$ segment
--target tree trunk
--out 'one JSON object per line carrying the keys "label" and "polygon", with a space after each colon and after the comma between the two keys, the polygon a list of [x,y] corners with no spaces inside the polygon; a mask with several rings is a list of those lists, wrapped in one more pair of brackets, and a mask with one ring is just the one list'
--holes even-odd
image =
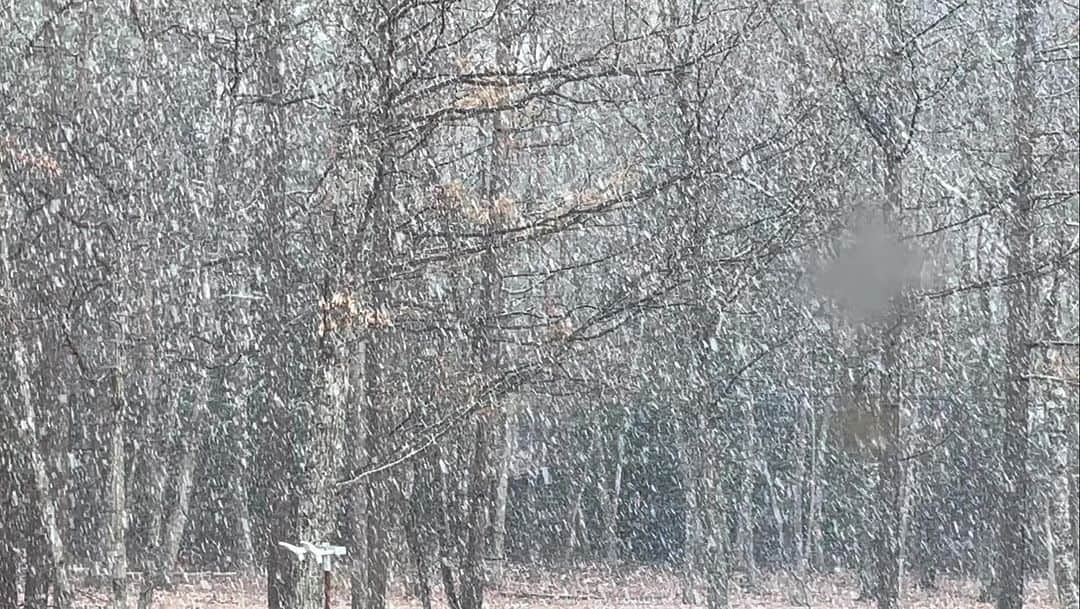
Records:
{"label": "tree trunk", "polygon": [[915,469],[913,464],[901,465],[901,474],[902,486],[900,492],[901,511],[899,522],[898,552],[896,560],[898,572],[898,580],[897,587],[900,591],[904,588],[906,568],[908,561],[907,550],[911,525],[911,518],[915,479]]}
{"label": "tree trunk", "polygon": [[593,450],[594,462],[594,469],[599,477],[596,487],[602,528],[601,540],[604,559],[610,566],[618,562],[619,556],[617,521],[619,498],[621,491],[625,444],[622,426],[615,432],[614,451],[606,439],[603,428],[594,431],[595,446]]}
{"label": "tree trunk", "polygon": [[754,545],[754,490],[758,459],[761,458],[757,440],[757,430],[753,398],[740,400],[741,411],[740,416],[743,435],[741,439],[742,447],[742,464],[739,470],[740,476],[739,481],[737,523],[735,543],[741,567],[745,576],[747,587],[753,589],[756,585],[758,577]]}
{"label": "tree trunk", "polygon": [[459,599],[456,586],[451,552],[454,542],[453,529],[451,522],[450,492],[447,468],[443,462],[441,451],[436,447],[433,451],[433,464],[437,469],[437,486],[438,496],[437,500],[438,510],[437,520],[439,543],[439,569],[447,604],[450,609],[461,609],[462,605]]}
{"label": "tree trunk", "polygon": [[385,480],[374,480],[367,488],[367,511],[365,515],[366,529],[366,549],[368,553],[367,574],[367,599],[364,605],[365,609],[385,609],[389,575],[389,550],[386,535],[386,509],[389,505],[386,495],[388,489]]}
{"label": "tree trunk", "polygon": [[[16,607],[18,603],[18,562],[15,558],[18,544],[18,521],[17,507],[19,486],[16,474],[14,443],[9,443],[8,437],[13,434],[5,413],[0,420],[0,495],[0,556],[6,557],[0,563],[0,607]],[[4,403],[5,412],[9,412],[6,395]]]}
{"label": "tree trunk", "polygon": [[508,403],[504,408],[504,413],[501,418],[502,428],[502,442],[500,454],[492,530],[492,556],[498,563],[498,571],[500,575],[506,559],[506,521],[509,490],[510,469],[515,448],[514,435],[516,431],[517,417],[517,409],[514,404]]}
{"label": "tree trunk", "polygon": [[805,585],[808,569],[806,547],[807,532],[805,507],[810,485],[807,476],[809,469],[806,464],[810,442],[809,437],[810,431],[809,410],[810,406],[806,400],[802,400],[798,407],[796,422],[794,455],[795,483],[791,489],[793,557],[795,564],[795,572],[801,588],[798,595],[798,604],[805,604]]}
{"label": "tree trunk", "polygon": [[427,561],[425,548],[421,534],[421,528],[424,524],[424,506],[431,502],[425,501],[428,490],[432,486],[431,475],[434,472],[423,469],[426,464],[423,460],[415,460],[413,466],[413,480],[408,499],[407,515],[405,522],[405,532],[406,540],[416,573],[417,579],[415,590],[423,609],[432,609],[431,592],[429,580],[429,566]]}
{"label": "tree trunk", "polygon": [[[977,543],[980,550],[975,557],[977,576],[979,583],[978,602],[992,603],[998,594],[998,577],[996,571],[1000,552],[998,526],[1000,519],[997,515],[1001,508],[1001,462],[996,459],[985,465],[982,489],[983,502],[979,513],[985,523]],[[984,231],[981,226],[976,232],[975,268],[977,277],[991,276],[994,272],[992,258],[983,254],[988,240],[984,238]],[[988,373],[983,379],[985,384],[978,394],[988,413],[987,422],[993,424],[999,416],[993,403],[996,396],[991,386],[993,380]],[[982,290],[978,296],[979,311],[984,324],[991,325],[995,322],[991,296],[988,290]],[[984,341],[980,354],[984,361],[990,361],[992,353],[989,341]]]}
{"label": "tree trunk", "polygon": [[236,541],[234,563],[238,572],[245,574],[251,574],[256,570],[254,544],[252,534],[252,520],[249,508],[249,493],[246,479],[247,473],[247,466],[242,463],[240,471],[234,473],[234,478],[231,485],[231,496],[236,532]]}
{"label": "tree trunk", "polygon": [[895,323],[894,330],[887,333],[884,340],[882,361],[883,373],[879,411],[880,439],[878,466],[879,470],[876,509],[878,523],[877,542],[877,605],[879,609],[896,609],[898,605],[900,566],[901,523],[903,508],[901,495],[903,484],[900,456],[900,396],[897,390],[896,350],[898,346],[899,323]]}
{"label": "tree trunk", "polygon": [[823,474],[826,443],[828,436],[831,419],[829,409],[825,408],[816,421],[812,451],[811,468],[811,482],[809,522],[811,564],[814,570],[821,571],[824,567],[824,537],[822,527],[822,487],[820,480]]}
{"label": "tree trunk", "polygon": [[683,604],[696,605],[699,601],[697,592],[699,576],[704,558],[703,551],[703,513],[699,495],[699,475],[700,469],[697,459],[697,452],[691,443],[690,433],[685,423],[679,423],[678,433],[679,441],[679,481],[684,493],[685,513],[685,538],[683,546],[683,563],[681,569],[681,600]]}
{"label": "tree trunk", "polygon": [[[15,424],[16,436],[29,462],[31,479],[38,506],[41,527],[43,528],[53,569],[54,603],[58,609],[67,609],[71,607],[72,595],[68,574],[66,550],[61,534],[58,513],[58,500],[55,496],[45,457],[42,451],[37,424],[37,413],[32,393],[27,350],[17,323],[16,312],[21,311],[18,292],[13,285],[15,276],[9,252],[8,235],[12,225],[10,205],[6,192],[0,188],[0,301],[9,304],[9,310],[1,311],[7,318],[3,330],[12,349],[15,389],[22,416]],[[18,413],[17,407],[11,410]]]}
{"label": "tree trunk", "polygon": [[177,569],[179,552],[187,522],[190,505],[190,499],[194,481],[194,473],[198,449],[196,437],[182,438],[182,453],[177,474],[173,506],[165,525],[164,552],[164,568],[166,573],[172,573]]}
{"label": "tree trunk", "polygon": [[486,507],[489,500],[486,496],[488,459],[490,424],[486,417],[478,417],[474,424],[473,434],[474,440],[468,475],[468,487],[465,552],[462,563],[460,599],[461,609],[482,609],[484,581],[482,554],[484,542],[485,518]]}
{"label": "tree trunk", "polygon": [[566,465],[567,471],[566,477],[567,483],[567,503],[560,522],[563,528],[561,547],[562,552],[561,561],[564,565],[570,565],[580,551],[584,540],[579,525],[581,508],[585,487],[580,478],[584,473],[577,469],[577,465]]}
{"label": "tree trunk", "polygon": [[24,609],[47,609],[49,605],[48,600],[51,581],[51,565],[48,557],[47,542],[40,523],[34,522],[28,536],[28,543],[26,548],[27,562],[27,567],[24,580]]}
{"label": "tree trunk", "polygon": [[788,560],[789,556],[787,536],[785,532],[786,525],[777,488],[778,484],[773,475],[767,459],[763,457],[760,461],[761,474],[767,495],[772,518],[777,537],[777,553],[776,560],[783,564]]}
{"label": "tree trunk", "polygon": [[[899,600],[900,569],[903,472],[901,465],[901,415],[902,405],[901,372],[898,368],[904,321],[904,285],[899,285],[900,294],[891,295],[882,343],[882,368],[878,410],[879,424],[877,513],[878,517],[877,562],[877,605],[879,609],[897,609]],[[889,90],[885,120],[889,122],[886,139],[882,149],[885,164],[883,220],[887,231],[894,229],[895,216],[902,208],[904,195],[903,162],[904,136],[899,125],[900,116],[898,84],[892,83],[893,90]],[[902,0],[889,0],[885,10],[889,36],[890,52],[896,61],[889,70],[900,71],[899,61],[905,41],[902,24],[904,4]]]}
{"label": "tree trunk", "polygon": [[1057,581],[1055,547],[1054,512],[1052,505],[1052,496],[1048,493],[1043,502],[1042,526],[1043,532],[1043,541],[1045,552],[1045,561],[1044,566],[1047,583],[1051,596],[1059,600],[1062,600],[1062,592]]}
{"label": "tree trunk", "polygon": [[[493,245],[497,232],[506,224],[495,205],[509,194],[509,181],[506,159],[509,148],[507,119],[501,111],[491,113],[491,138],[488,151],[488,165],[483,176],[489,219],[488,246],[480,257],[478,306],[480,313],[474,330],[472,356],[479,368],[483,380],[491,382],[495,379],[500,365],[499,344],[496,340],[496,321],[502,305],[502,271],[498,254]],[[462,564],[460,599],[462,609],[481,609],[483,605],[485,579],[483,559],[491,498],[487,497],[491,474],[495,423],[502,408],[491,395],[469,396],[479,401],[474,433],[474,441],[469,471],[465,553]],[[495,63],[500,69],[513,69],[505,1],[496,2]]]}
{"label": "tree trunk", "polygon": [[605,490],[601,497],[606,497],[606,501],[602,506],[604,522],[604,548],[606,560],[610,564],[616,563],[619,559],[618,514],[620,505],[623,470],[625,459],[625,432],[621,428],[617,435],[614,465],[614,469],[610,491]]}
{"label": "tree trunk", "polygon": [[125,478],[125,452],[124,448],[126,405],[123,358],[118,358],[117,367],[112,374],[112,390],[110,402],[110,422],[108,472],[107,480],[108,512],[107,530],[109,579],[111,592],[111,609],[127,609],[127,585],[126,522],[127,518]]}
{"label": "tree trunk", "polygon": [[[1043,405],[1045,415],[1041,439],[1045,455],[1043,486],[1047,569],[1047,578],[1054,595],[1065,609],[1080,609],[1080,592],[1077,588],[1069,530],[1070,516],[1067,512],[1070,501],[1069,492],[1069,446],[1072,434],[1070,412],[1076,396],[1069,395],[1071,389],[1053,385],[1039,391],[1039,400]],[[1061,323],[1059,294],[1064,273],[1055,273],[1045,296],[1041,299],[1043,304],[1039,317],[1040,336],[1051,337],[1058,336]],[[1064,377],[1068,376],[1067,366],[1056,348],[1043,350],[1038,361],[1049,373]],[[1063,240],[1065,235],[1057,235],[1057,241]]]}
{"label": "tree trunk", "polygon": [[806,544],[807,536],[807,521],[806,508],[809,489],[811,485],[807,477],[809,471],[806,462],[809,457],[810,437],[811,430],[810,421],[810,405],[804,398],[799,405],[796,422],[794,459],[795,463],[794,483],[790,489],[790,496],[792,519],[792,559],[794,563],[793,572],[794,585],[790,591],[791,602],[798,606],[809,606],[809,601],[807,585],[808,577],[808,558]]}
{"label": "tree trunk", "polygon": [[713,447],[707,455],[701,478],[694,484],[702,484],[699,490],[705,533],[705,537],[702,555],[704,567],[707,609],[729,609],[730,556],[727,506],[727,493],[721,477],[721,460]]}
{"label": "tree trunk", "polygon": [[123,360],[118,358],[117,366],[111,375],[110,424],[108,455],[107,495],[108,499],[107,543],[109,579],[111,594],[110,606],[114,609],[126,609],[127,601],[127,562],[125,542],[126,524],[125,449],[124,451],[126,404]]}
{"label": "tree trunk", "polygon": [[[303,575],[294,557],[277,545],[280,541],[298,542],[299,512],[300,475],[293,443],[298,435],[290,401],[293,396],[290,363],[284,356],[288,351],[287,337],[283,329],[291,312],[286,292],[285,260],[289,260],[285,178],[288,125],[281,105],[264,107],[263,124],[267,153],[263,170],[266,177],[266,198],[261,225],[265,231],[257,241],[260,268],[254,277],[262,279],[270,305],[260,311],[263,330],[261,350],[263,369],[272,381],[265,392],[270,422],[274,431],[268,439],[264,467],[282,480],[268,500],[267,601],[268,609],[296,609],[302,600],[299,579]],[[269,0],[260,9],[260,17],[265,27],[259,74],[260,83],[270,95],[280,94],[285,87],[280,69],[286,64],[282,48],[285,36],[284,26],[286,11],[279,0]]]}
{"label": "tree trunk", "polygon": [[[234,564],[236,569],[241,573],[250,574],[256,569],[251,515],[249,507],[249,490],[248,479],[251,455],[249,448],[249,428],[248,401],[246,393],[249,389],[251,376],[247,356],[241,357],[238,381],[233,389],[232,402],[236,428],[233,438],[236,461],[236,468],[233,472],[229,487],[234,526],[236,532]],[[250,347],[245,344],[240,344],[241,351],[247,351]]]}
{"label": "tree trunk", "polygon": [[[195,468],[198,462],[204,422],[209,415],[210,379],[206,368],[200,364],[197,371],[196,390],[190,422],[179,430],[181,453],[172,508],[165,524],[163,567],[167,574],[177,570],[179,553],[187,523],[194,480]],[[212,335],[210,324],[214,314],[211,299],[215,292],[213,282],[205,270],[196,275],[194,290],[197,306],[193,326],[200,337]],[[212,356],[208,349],[203,345],[195,348],[199,361],[208,362]]]}
{"label": "tree trunk", "polygon": [[1067,493],[1067,499],[1062,505],[1067,505],[1068,519],[1068,545],[1061,553],[1071,564],[1067,565],[1075,591],[1080,583],[1080,535],[1080,503],[1078,495],[1078,481],[1080,481],[1080,401],[1074,390],[1068,403],[1070,404],[1066,418],[1066,435],[1067,465],[1064,475],[1066,479],[1062,484],[1063,492]]}
{"label": "tree trunk", "polygon": [[[365,609],[370,593],[368,589],[367,564],[368,559],[366,523],[368,519],[367,512],[367,483],[355,485],[347,490],[345,515],[347,534],[345,538],[348,545],[348,571],[350,586],[350,609]],[[356,430],[357,426],[349,425],[349,429]],[[362,439],[353,441],[359,444],[363,443]],[[354,460],[354,464],[364,462]]]}
{"label": "tree trunk", "polygon": [[1034,111],[1033,89],[1036,4],[1034,0],[1017,0],[1015,23],[1014,122],[1014,173],[1011,189],[1011,212],[1009,216],[1007,274],[1014,279],[1006,288],[1007,328],[1005,393],[1005,417],[1001,453],[1003,472],[1003,498],[999,524],[1000,548],[998,572],[1000,586],[997,609],[1022,609],[1024,594],[1028,492],[1030,477],[1027,467],[1029,434],[1028,412],[1030,397],[1031,352],[1028,343],[1031,337],[1032,281],[1030,268],[1031,256],[1032,219],[1031,182],[1033,178],[1032,120]]}
{"label": "tree trunk", "polygon": [[925,477],[928,481],[926,486],[919,495],[915,509],[916,513],[915,520],[916,534],[918,541],[913,559],[913,564],[918,576],[917,585],[924,590],[931,591],[936,589],[939,554],[938,548],[943,539],[944,535],[940,525],[940,517],[937,504],[940,500],[937,493],[932,490],[932,485],[936,484],[932,479],[934,473],[927,473]]}
{"label": "tree trunk", "polygon": [[[143,566],[143,576],[138,601],[138,609],[150,609],[153,604],[153,596],[156,589],[166,584],[167,575],[164,566],[162,539],[163,525],[162,512],[164,505],[166,475],[163,465],[163,455],[154,452],[147,456],[148,463],[145,484],[149,486],[147,502],[151,511],[147,528],[147,544],[146,553],[148,560]],[[171,397],[167,400],[172,401]]]}
{"label": "tree trunk", "polygon": [[[363,586],[354,586],[354,592],[363,587],[367,597],[363,602],[364,609],[384,609],[386,602],[390,559],[387,535],[389,524],[387,509],[389,505],[389,474],[383,472],[371,476],[363,486],[365,494],[363,500],[364,528],[366,559]],[[378,323],[369,324],[364,356],[364,435],[366,459],[377,459],[381,453],[379,443],[389,415],[385,383],[389,327],[383,327]],[[393,186],[390,151],[385,151],[379,166],[374,188],[377,192],[371,221],[373,226],[372,261],[367,270],[366,282],[373,309],[378,312],[385,312],[387,295],[381,284],[385,273],[384,261],[388,258],[391,247],[387,225],[390,217],[390,196]]]}

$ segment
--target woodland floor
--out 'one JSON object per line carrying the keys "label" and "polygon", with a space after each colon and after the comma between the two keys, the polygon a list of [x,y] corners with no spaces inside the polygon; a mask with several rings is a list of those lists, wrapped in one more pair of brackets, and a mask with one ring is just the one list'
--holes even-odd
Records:
{"label": "woodland floor", "polygon": [[[490,589],[484,606],[493,609],[642,609],[688,609],[680,600],[678,579],[671,571],[645,568],[625,568],[613,573],[609,570],[581,569],[574,571],[517,571],[507,574],[502,585]],[[810,581],[808,588],[809,604],[797,604],[792,578],[778,575],[765,578],[754,591],[735,590],[731,595],[732,609],[786,609],[803,606],[844,609],[872,609],[873,603],[857,601],[852,579],[842,575]],[[207,574],[190,576],[190,583],[179,584],[173,590],[157,594],[154,606],[160,609],[262,609],[265,605],[265,590],[261,585],[242,581],[226,575]],[[977,602],[978,589],[974,583],[943,581],[935,593],[905,589],[901,605],[906,609],[989,609],[992,605]],[[1037,582],[1030,586],[1026,606],[1032,609],[1050,609],[1056,606],[1051,600],[1046,586]],[[96,609],[107,605],[105,590],[84,589],[79,592],[76,607],[80,609]],[[419,609],[420,603],[399,590],[388,603],[388,609]],[[334,597],[334,608],[348,609],[348,600],[344,583],[334,582],[340,587]],[[435,608],[446,609],[436,590]],[[133,607],[137,592],[133,587],[129,597]]]}

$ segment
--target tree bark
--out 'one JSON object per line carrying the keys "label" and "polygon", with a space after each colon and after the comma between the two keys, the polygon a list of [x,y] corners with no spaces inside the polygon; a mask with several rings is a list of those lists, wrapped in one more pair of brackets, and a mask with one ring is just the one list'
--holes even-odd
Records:
{"label": "tree bark", "polygon": [[811,565],[816,572],[824,569],[824,536],[822,528],[822,512],[823,508],[822,487],[820,480],[823,476],[825,453],[831,418],[829,409],[825,408],[816,421],[813,443],[811,466],[811,483],[809,523]]}
{"label": "tree bark", "polygon": [[1000,552],[997,571],[1000,584],[997,609],[1019,609],[1023,608],[1025,569],[1028,492],[1030,484],[1028,457],[1031,353],[1028,343],[1031,337],[1032,282],[1031,271],[1032,208],[1031,193],[1033,174],[1032,122],[1034,110],[1033,92],[1036,15],[1035,0],[1017,0],[1015,20],[1014,93],[1014,152],[1009,221],[1007,273],[1015,279],[1006,288],[1007,327],[1005,395],[1005,416],[1001,452],[1003,471],[1002,506],[999,523]]}
{"label": "tree bark", "polygon": [[729,609],[730,554],[727,507],[728,503],[727,494],[721,475],[722,460],[714,447],[708,455],[699,482],[701,486],[701,504],[705,533],[704,546],[702,552],[704,566],[707,609]]}
{"label": "tree bark", "polygon": [[[242,355],[239,367],[239,378],[232,392],[231,400],[235,425],[233,438],[236,461],[229,487],[234,526],[236,531],[234,565],[240,573],[251,574],[256,569],[254,544],[252,534],[252,520],[249,505],[249,488],[248,479],[251,459],[249,431],[250,427],[248,398],[246,394],[250,385],[250,363],[246,355]],[[250,349],[250,345],[243,343],[238,347],[245,352]]]}
{"label": "tree bark", "polygon": [[[32,485],[35,494],[38,498],[38,515],[46,537],[49,554],[53,567],[54,603],[58,609],[71,608],[72,592],[68,577],[67,552],[61,533],[58,514],[58,500],[55,496],[45,457],[42,451],[37,424],[37,413],[32,393],[27,350],[17,320],[17,313],[22,310],[18,293],[14,285],[15,274],[11,264],[8,237],[12,224],[12,212],[6,192],[0,187],[0,312],[6,317],[4,330],[12,350],[12,362],[14,369],[15,390],[23,419],[15,421],[16,436],[29,462]],[[17,407],[12,410],[18,413]]]}
{"label": "tree bark", "polygon": [[600,494],[601,509],[604,529],[603,533],[604,553],[606,561],[610,564],[618,563],[619,557],[618,516],[621,496],[623,469],[625,461],[625,428],[621,427],[616,435],[610,487],[607,486],[607,480],[601,485]]}
{"label": "tree bark", "polygon": [[462,561],[460,595],[461,609],[482,609],[483,603],[484,577],[482,559],[485,525],[485,513],[489,499],[486,495],[487,479],[490,421],[485,417],[477,417],[473,427],[473,446],[468,475],[468,487],[465,554]]}
{"label": "tree bark", "polygon": [[[267,603],[269,609],[297,609],[303,600],[299,580],[303,573],[292,556],[277,545],[279,541],[299,542],[295,537],[299,531],[299,511],[300,475],[293,444],[298,435],[292,410],[293,386],[289,360],[284,357],[289,348],[287,334],[282,330],[292,312],[286,290],[289,235],[287,226],[286,159],[289,128],[281,105],[265,105],[262,118],[267,153],[262,171],[266,177],[266,192],[261,225],[264,231],[258,240],[260,271],[255,276],[262,279],[268,298],[268,305],[260,311],[263,329],[261,349],[263,367],[272,382],[267,388],[266,393],[272,432],[268,439],[264,466],[282,479],[269,498],[268,525]],[[270,96],[280,94],[286,89],[281,71],[285,61],[282,49],[285,37],[286,11],[279,0],[270,0],[260,7],[260,18],[265,26],[259,74],[260,83]]]}
{"label": "tree bark", "polygon": [[176,478],[174,502],[165,525],[164,550],[164,567],[167,574],[176,571],[180,549],[188,517],[191,493],[194,485],[194,473],[198,449],[196,437],[184,437],[182,441],[182,453]]}
{"label": "tree bark", "polygon": [[1062,484],[1067,495],[1067,499],[1064,503],[1068,510],[1068,547],[1063,549],[1062,554],[1068,557],[1070,571],[1074,589],[1080,584],[1080,528],[1080,499],[1078,491],[1078,481],[1080,481],[1080,400],[1074,390],[1069,401],[1070,405],[1066,419],[1066,438],[1067,460],[1066,469],[1064,473],[1066,480]]}
{"label": "tree bark", "polygon": [[[372,476],[364,486],[364,533],[367,556],[364,591],[367,595],[363,603],[364,609],[381,609],[385,607],[389,573],[389,549],[386,534],[389,523],[386,512],[389,505],[388,474],[384,472]],[[364,376],[365,398],[364,402],[365,450],[368,459],[377,459],[380,454],[379,442],[388,418],[385,381],[389,327],[383,327],[377,322],[368,326],[368,336],[364,346]],[[385,279],[385,263],[389,259],[391,247],[389,227],[392,181],[392,152],[386,150],[377,171],[372,193],[375,199],[371,222],[373,227],[372,260],[367,270],[366,283],[371,304],[377,316],[387,312],[387,295],[382,283]]]}
{"label": "tree bark", "polygon": [[[180,445],[181,453],[176,479],[172,508],[165,523],[163,565],[166,574],[176,571],[180,549],[188,519],[195,472],[201,446],[200,440],[203,436],[203,424],[209,413],[210,379],[205,365],[200,363],[197,372],[196,389],[190,422],[180,430]],[[197,303],[193,326],[199,336],[210,336],[210,321],[214,314],[210,300],[215,292],[213,283],[206,271],[201,271],[196,277],[193,289]],[[199,362],[208,362],[212,356],[204,345],[195,348]]]}
{"label": "tree bark", "polygon": [[795,449],[793,457],[795,461],[795,483],[791,489],[792,519],[793,559],[795,563],[795,572],[798,582],[796,594],[797,604],[806,605],[806,595],[805,584],[808,573],[808,558],[806,550],[807,528],[806,502],[811,484],[807,477],[809,471],[806,462],[809,457],[810,437],[811,433],[809,403],[802,399],[797,408],[795,436]]}
{"label": "tree bark", "polygon": [[424,506],[430,503],[426,499],[428,490],[433,486],[431,478],[433,472],[424,469],[424,465],[430,465],[419,459],[413,463],[413,479],[408,499],[407,513],[405,521],[405,531],[406,541],[416,573],[417,579],[415,590],[423,609],[432,609],[428,562],[426,558],[426,552],[421,533],[421,528],[424,524]]}
{"label": "tree bark", "polygon": [[681,568],[681,603],[691,605],[699,604],[699,599],[697,590],[704,559],[704,515],[700,499],[699,479],[701,470],[697,448],[685,423],[679,421],[678,433],[679,482],[684,494],[685,514],[685,535],[683,547],[683,562]]}
{"label": "tree bark", "polygon": [[451,522],[450,492],[447,468],[442,460],[441,450],[437,447],[433,451],[433,464],[436,468],[437,474],[437,499],[438,511],[437,520],[439,543],[439,569],[446,601],[450,609],[462,609],[458,594],[451,552],[454,542],[453,528]]}
{"label": "tree bark", "polygon": [[501,574],[506,558],[506,524],[509,490],[510,471],[515,447],[514,437],[517,423],[517,410],[514,404],[508,403],[504,408],[504,412],[501,421],[502,440],[500,453],[492,530],[492,556],[498,563],[497,573]]}
{"label": "tree bark", "polygon": [[740,425],[742,429],[742,464],[739,470],[739,480],[737,522],[735,545],[742,570],[746,579],[746,586],[752,589],[756,586],[758,575],[754,545],[754,499],[753,495],[758,467],[758,461],[761,457],[757,439],[757,426],[755,416],[755,406],[752,397],[740,401]]}
{"label": "tree bark", "polygon": [[125,421],[127,406],[126,402],[124,372],[124,358],[118,354],[115,368],[111,374],[110,421],[107,486],[108,508],[107,532],[109,580],[110,584],[112,609],[127,609],[127,580],[126,525],[127,517],[125,471]]}
{"label": "tree bark", "polygon": [[49,591],[51,581],[51,565],[48,557],[47,542],[43,531],[39,523],[35,522],[29,532],[26,550],[27,560],[26,571],[24,579],[24,599],[23,608],[28,609],[48,609]]}
{"label": "tree bark", "polygon": [[[14,559],[19,539],[18,525],[19,519],[16,506],[18,500],[19,486],[16,474],[14,443],[9,441],[9,436],[14,434],[5,414],[0,419],[0,491],[0,556],[7,557],[0,561],[0,607],[16,607],[18,603],[18,561]],[[5,413],[8,406],[6,396],[4,402]]]}
{"label": "tree bark", "polygon": [[[367,520],[367,482],[345,489],[345,540],[348,546],[347,564],[350,587],[350,609],[364,609],[369,596],[366,569],[368,559],[366,526]],[[347,463],[353,468],[363,467],[368,461],[366,421],[364,411],[367,406],[363,377],[362,366],[354,364],[351,384],[353,399],[349,402],[354,405],[347,409],[345,424],[352,438],[347,444]],[[365,360],[365,353],[361,353],[357,359]]]}
{"label": "tree bark", "polygon": [[164,507],[165,487],[165,469],[163,465],[164,457],[155,451],[147,456],[147,471],[145,483],[149,486],[147,502],[151,511],[147,528],[147,542],[146,555],[148,559],[143,566],[143,577],[139,593],[138,604],[139,609],[149,609],[153,604],[153,597],[156,590],[164,585],[167,575],[164,566],[162,539],[163,526],[162,511]]}
{"label": "tree bark", "polygon": [[877,540],[877,604],[879,609],[896,609],[898,605],[900,567],[899,563],[903,506],[902,496],[903,480],[900,458],[900,439],[901,429],[900,396],[897,386],[896,354],[899,338],[899,322],[892,324],[894,329],[887,332],[884,338],[882,361],[883,374],[878,413],[880,425],[878,466],[879,470],[876,509],[878,523]]}
{"label": "tree bark", "polygon": [[[878,412],[879,424],[877,513],[878,517],[877,556],[877,605],[879,609],[896,609],[899,603],[901,538],[903,511],[902,489],[904,485],[901,461],[901,430],[902,391],[898,366],[903,332],[905,287],[898,285],[899,293],[890,296],[885,332],[882,338],[882,370]],[[892,83],[892,90],[887,91],[885,120],[889,122],[882,150],[885,165],[883,219],[887,231],[892,229],[895,216],[902,208],[904,196],[903,165],[904,146],[911,133],[904,134],[900,128],[899,83]],[[889,49],[894,61],[887,69],[900,71],[899,61],[904,48],[903,15],[904,3],[900,0],[889,0],[886,9],[886,19],[889,36]]]}

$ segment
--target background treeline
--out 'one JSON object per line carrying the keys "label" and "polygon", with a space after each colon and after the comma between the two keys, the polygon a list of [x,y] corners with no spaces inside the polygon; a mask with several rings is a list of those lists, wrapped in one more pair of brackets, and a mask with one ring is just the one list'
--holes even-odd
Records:
{"label": "background treeline", "polygon": [[918,2],[847,0],[369,0],[159,1],[19,0],[0,9],[0,607],[69,607],[83,572],[108,586],[115,608],[134,593],[145,607],[179,568],[266,572],[270,608],[314,607],[320,592],[275,541],[320,540],[347,544],[353,608],[384,608],[389,582],[407,579],[426,605],[435,594],[455,609],[477,609],[507,561],[563,566],[579,561],[665,562],[682,569],[686,600],[724,608],[731,585],[753,586],[763,571],[784,571],[797,583],[837,568],[857,571],[864,597],[893,608],[905,577],[931,587],[939,576],[975,578],[1002,609],[1021,607],[1024,577],[1049,577],[1064,605],[1077,607],[1078,7],[1066,0]]}

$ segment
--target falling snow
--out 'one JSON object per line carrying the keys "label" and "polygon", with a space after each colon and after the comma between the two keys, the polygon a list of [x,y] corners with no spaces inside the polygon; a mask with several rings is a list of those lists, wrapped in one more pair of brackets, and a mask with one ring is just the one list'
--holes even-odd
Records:
{"label": "falling snow", "polygon": [[607,0],[7,0],[0,13],[0,609],[232,607],[380,609],[898,607],[1077,608],[1080,321],[1080,112],[1077,5],[1068,1]]}

